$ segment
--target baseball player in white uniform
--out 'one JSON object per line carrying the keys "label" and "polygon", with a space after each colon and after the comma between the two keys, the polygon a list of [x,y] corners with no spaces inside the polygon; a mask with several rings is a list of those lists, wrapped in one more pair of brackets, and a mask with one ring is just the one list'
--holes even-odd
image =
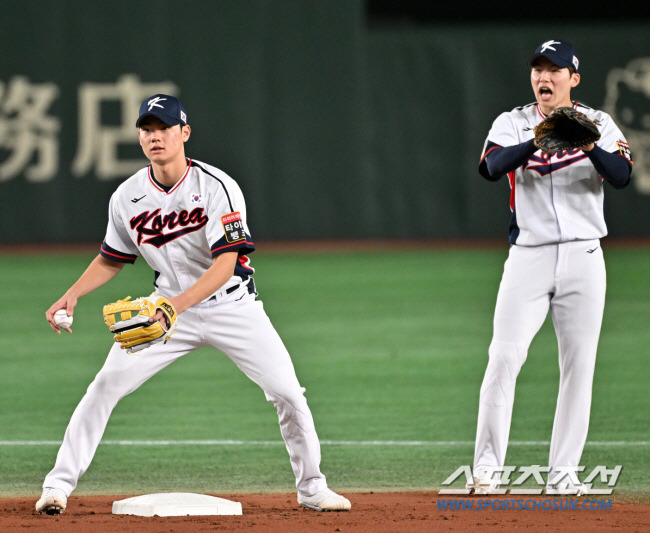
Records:
{"label": "baseball player in white uniform", "polygon": [[[527,356],[529,345],[543,323],[550,308],[559,346],[560,384],[550,449],[547,493],[582,494],[585,488],[572,470],[578,466],[588,432],[594,367],[605,301],[606,273],[600,241],[607,233],[603,212],[604,181],[618,189],[629,184],[632,164],[629,148],[623,135],[609,115],[571,100],[571,90],[580,83],[579,62],[571,43],[555,39],[541,43],[529,60],[532,86],[536,102],[503,113],[494,122],[488,134],[479,165],[479,174],[492,182],[507,174],[511,190],[510,197],[511,218],[509,229],[510,248],[496,302],[493,336],[489,349],[489,360],[481,387],[474,461],[473,480],[467,487],[474,494],[488,494],[499,488],[499,469],[504,466],[514,400],[516,378]],[[572,106],[597,123],[601,136],[599,141],[572,151],[545,154],[534,143],[533,128],[559,106]]]}
{"label": "baseball player in white uniform", "polygon": [[120,185],[110,199],[108,228],[100,252],[79,279],[45,314],[55,332],[60,333],[52,315],[63,308],[71,317],[78,299],[112,279],[124,266],[142,256],[155,273],[155,293],[167,297],[178,313],[175,333],[168,342],[155,344],[136,354],[128,354],[115,342],[104,364],[71,417],[54,467],[44,480],[42,497],[35,505],[39,513],[59,514],[65,509],[68,497],[91,462],[113,409],[121,398],[133,391],[172,362],[201,346],[210,345],[225,353],[247,376],[264,390],[266,397],[277,409],[281,431],[295,476],[300,506],[316,510],[350,510],[351,504],[347,499],[330,490],[320,469],[320,446],[311,413],[298,380],[289,354],[258,300],[248,255],[254,248],[246,220],[246,208],[241,190],[233,179],[215,167],[185,157],[184,145],[191,135],[185,109],[177,98],[162,93],[143,100],[137,122],[139,142],[150,163]]}

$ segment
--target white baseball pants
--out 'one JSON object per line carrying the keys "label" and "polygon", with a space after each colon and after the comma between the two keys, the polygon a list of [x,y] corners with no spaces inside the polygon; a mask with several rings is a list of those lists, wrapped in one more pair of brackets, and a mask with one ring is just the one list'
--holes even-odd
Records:
{"label": "white baseball pants", "polygon": [[517,375],[526,359],[531,341],[541,327],[550,309],[558,341],[560,374],[560,382],[549,456],[549,480],[553,479],[554,468],[578,466],[587,437],[589,423],[594,367],[604,308],[606,281],[605,263],[598,239],[532,247],[511,245],[500,286],[495,309],[493,338],[489,350],[489,360],[481,388],[474,461],[474,475],[479,478],[486,469],[503,467],[508,443]]}
{"label": "white baseball pants", "polygon": [[45,478],[43,486],[63,489],[68,495],[75,489],[78,480],[89,466],[102,437],[112,411],[121,398],[132,392],[158,372],[180,357],[201,346],[211,345],[223,352],[254,382],[264,390],[266,397],[277,409],[281,432],[287,448],[299,491],[306,496],[312,495],[327,486],[325,477],[320,471],[320,446],[311,413],[304,395],[305,390],[300,386],[289,354],[266,314],[261,303],[244,286],[217,303],[200,304],[179,315],[175,334],[166,344],[158,343],[136,354],[129,354],[114,343],[105,362],[71,417],[53,469]]}

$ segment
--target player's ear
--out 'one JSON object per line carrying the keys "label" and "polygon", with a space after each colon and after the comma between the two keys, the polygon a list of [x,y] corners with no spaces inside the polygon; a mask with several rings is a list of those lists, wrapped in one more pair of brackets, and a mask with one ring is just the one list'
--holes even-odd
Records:
{"label": "player's ear", "polygon": [[579,85],[580,81],[580,74],[578,73],[572,73],[571,76],[571,87],[573,88]]}
{"label": "player's ear", "polygon": [[189,139],[191,131],[191,128],[189,124],[185,125],[181,125],[182,140],[185,142]]}

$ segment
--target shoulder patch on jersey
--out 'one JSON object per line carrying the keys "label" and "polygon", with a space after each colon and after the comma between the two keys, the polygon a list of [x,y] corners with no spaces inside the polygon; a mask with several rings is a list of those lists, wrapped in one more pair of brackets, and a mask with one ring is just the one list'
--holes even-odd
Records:
{"label": "shoulder patch on jersey", "polygon": [[231,243],[243,240],[246,238],[244,227],[240,212],[232,212],[221,217],[224,233],[228,242]]}
{"label": "shoulder patch on jersey", "polygon": [[190,197],[190,202],[193,203],[200,203],[202,198],[201,195],[201,194],[196,193],[192,193]]}
{"label": "shoulder patch on jersey", "polygon": [[618,140],[616,144],[619,150],[619,154],[625,157],[631,164],[632,162],[632,158],[630,149],[628,143]]}

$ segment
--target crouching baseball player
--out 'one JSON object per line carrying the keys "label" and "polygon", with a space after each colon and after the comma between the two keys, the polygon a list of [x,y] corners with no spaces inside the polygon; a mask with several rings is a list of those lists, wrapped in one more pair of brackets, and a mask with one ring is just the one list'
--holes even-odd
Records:
{"label": "crouching baseball player", "polygon": [[282,434],[296,479],[298,504],[317,511],[347,511],[352,507],[348,499],[330,490],[320,468],[320,446],[311,413],[295,373],[291,358],[258,299],[248,255],[255,249],[246,223],[246,209],[242,192],[234,180],[215,167],[185,157],[184,143],[191,137],[186,112],[178,98],[160,93],[142,101],[137,125],[139,142],[150,163],[120,185],[110,199],[108,228],[100,252],[77,281],[44,313],[55,333],[61,333],[53,314],[64,308],[71,317],[78,299],[109,281],[140,255],[155,272],[155,294],[145,298],[120,300],[104,307],[104,319],[116,338],[104,364],[71,417],[53,469],[46,476],[36,512],[56,515],[65,511],[67,500],[91,462],[111,414],[118,401],[177,359],[202,346],[210,344],[225,354],[253,381],[264,390],[267,400],[276,407]]}

